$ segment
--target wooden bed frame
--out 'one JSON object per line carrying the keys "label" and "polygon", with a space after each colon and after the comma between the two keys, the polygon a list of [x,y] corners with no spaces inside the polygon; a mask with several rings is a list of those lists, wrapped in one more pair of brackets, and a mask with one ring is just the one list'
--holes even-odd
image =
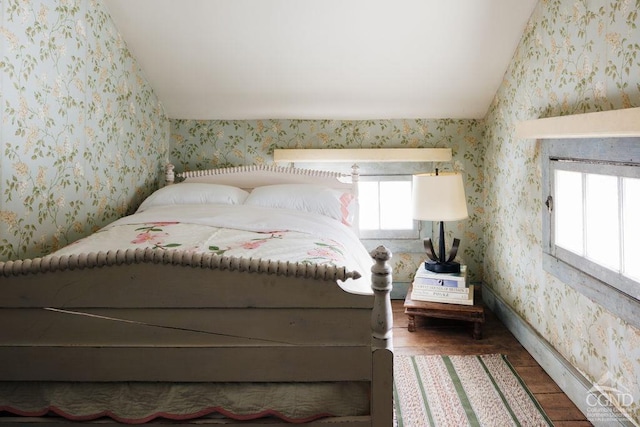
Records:
{"label": "wooden bed frame", "polygon": [[[354,417],[328,417],[305,425],[367,426],[390,427],[393,419],[393,384],[392,319],[390,299],[391,269],[387,262],[391,255],[383,246],[373,251],[371,295],[361,295],[345,292],[336,281],[348,278],[342,269],[160,250],[132,250],[0,262],[0,381],[290,382],[369,381],[371,390],[370,415]],[[334,182],[341,174],[306,172],[291,168],[258,166],[184,174],[186,179],[219,176],[218,182],[245,180],[248,187],[276,182]],[[45,425],[74,424],[59,418],[0,417],[0,423]],[[171,424],[240,424],[244,426],[285,423],[278,420],[246,422],[205,418]],[[167,176],[170,181],[174,172],[168,167]]]}

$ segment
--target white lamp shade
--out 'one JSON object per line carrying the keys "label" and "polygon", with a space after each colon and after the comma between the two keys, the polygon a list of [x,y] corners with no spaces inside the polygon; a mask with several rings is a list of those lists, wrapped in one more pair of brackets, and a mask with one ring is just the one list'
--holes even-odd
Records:
{"label": "white lamp shade", "polygon": [[454,221],[464,219],[468,217],[468,213],[462,176],[458,173],[453,173],[441,172],[437,175],[433,173],[413,175],[412,198],[413,218],[418,220],[433,221]]}

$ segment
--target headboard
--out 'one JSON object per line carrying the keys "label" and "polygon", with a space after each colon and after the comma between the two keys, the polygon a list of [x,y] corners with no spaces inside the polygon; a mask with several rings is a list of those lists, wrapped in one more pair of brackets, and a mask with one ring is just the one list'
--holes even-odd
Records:
{"label": "headboard", "polygon": [[[352,189],[353,175],[335,172],[268,165],[252,165],[246,166],[180,172],[176,176],[187,182],[212,183],[236,186],[245,189],[251,189],[259,186],[281,184],[308,184],[323,185],[334,188]],[[168,179],[167,184],[174,183]]]}

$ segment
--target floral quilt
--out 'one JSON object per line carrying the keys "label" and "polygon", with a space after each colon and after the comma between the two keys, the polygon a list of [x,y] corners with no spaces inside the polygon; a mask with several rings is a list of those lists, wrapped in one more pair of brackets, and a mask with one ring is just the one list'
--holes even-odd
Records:
{"label": "floral quilt", "polygon": [[[262,232],[231,229],[177,222],[153,222],[147,223],[121,225],[97,232],[89,239],[92,245],[98,245],[103,250],[108,250],[111,242],[118,242],[112,249],[146,248],[161,249],[177,249],[190,252],[209,252],[221,255],[250,258],[261,258],[295,262],[343,266],[347,265],[345,258],[345,247],[337,241],[296,231],[280,231]],[[87,241],[82,239],[66,248],[70,252],[78,252]]]}
{"label": "floral quilt", "polygon": [[349,271],[357,271],[365,280],[352,290],[357,293],[370,291],[369,273],[373,261],[353,231],[338,221],[324,216],[282,209],[223,205],[183,205],[158,207],[123,218],[95,233],[57,251],[54,255],[65,255],[122,249],[151,248],[157,249],[209,253],[227,256],[344,267]]}

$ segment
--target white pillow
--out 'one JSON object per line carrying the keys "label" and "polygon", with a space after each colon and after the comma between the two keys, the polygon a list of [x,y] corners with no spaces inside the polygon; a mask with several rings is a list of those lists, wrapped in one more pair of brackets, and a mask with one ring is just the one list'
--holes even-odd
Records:
{"label": "white pillow", "polygon": [[351,227],[355,214],[355,199],[353,193],[342,191],[319,185],[307,184],[280,184],[259,187],[255,188],[246,199],[244,204],[258,206],[291,209],[306,212],[311,212],[327,216],[335,219]]}
{"label": "white pillow", "polygon": [[249,194],[247,191],[232,186],[216,184],[196,183],[187,183],[185,182],[166,186],[156,191],[143,201],[136,212],[141,212],[151,207],[156,206],[180,204],[242,204]]}

